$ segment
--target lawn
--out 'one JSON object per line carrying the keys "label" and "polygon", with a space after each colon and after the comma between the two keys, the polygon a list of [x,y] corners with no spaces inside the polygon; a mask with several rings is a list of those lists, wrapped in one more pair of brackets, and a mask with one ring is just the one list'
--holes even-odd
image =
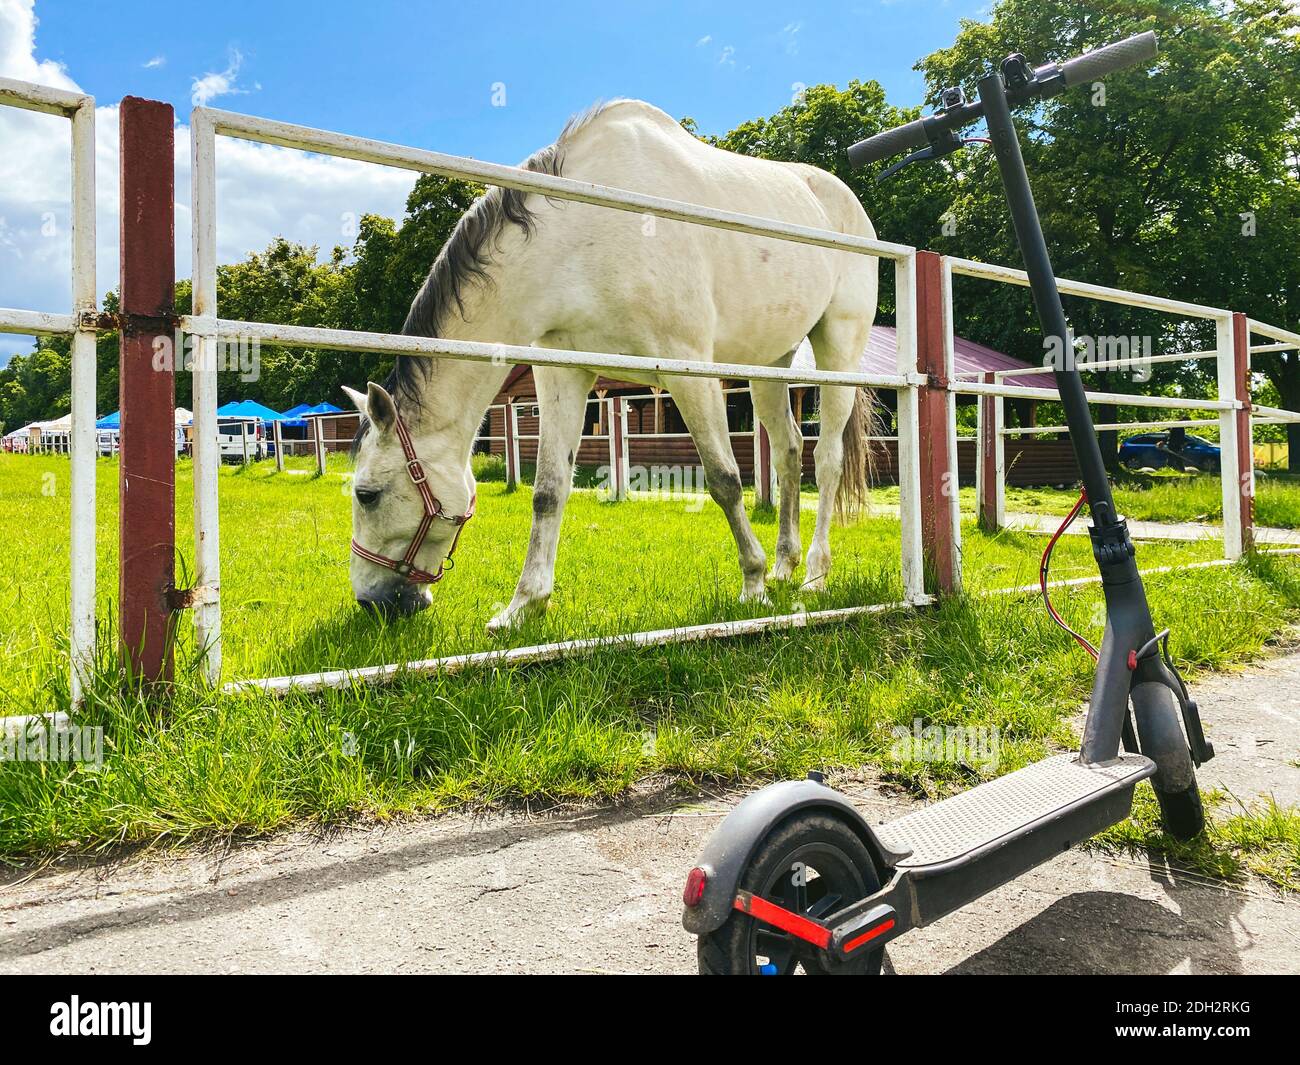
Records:
{"label": "lawn", "polygon": [[[529,534],[530,489],[508,492],[500,481],[481,484],[478,514],[462,538],[454,572],[435,589],[435,607],[400,624],[382,626],[355,608],[348,581],[350,522],[347,463],[334,455],[324,477],[314,477],[310,460],[299,460],[281,474],[272,463],[223,467],[220,486],[223,626],[226,680],[417,659],[502,646],[503,640],[487,636],[483,625],[513,593]],[[733,543],[720,510],[703,498],[605,503],[590,491],[576,491],[566,509],[552,606],[545,618],[512,635],[505,644],[524,644],[782,612],[898,600],[899,522],[887,514],[832,529],[834,568],[827,592],[812,595],[793,585],[772,588],[773,608],[737,603],[740,581]],[[67,462],[59,457],[0,456],[0,504],[10,531],[0,610],[10,622],[0,643],[0,683],[10,709],[47,708],[46,684],[31,685],[29,663],[46,655],[66,624]],[[973,588],[1007,587],[1035,581],[1041,538],[1013,532],[987,538],[968,524],[964,532],[966,577]],[[116,462],[99,462],[99,595],[103,618],[111,619],[116,593]],[[192,574],[191,467],[183,461],[177,470],[178,575]],[[1214,543],[1143,546],[1144,565],[1167,565],[1216,557]],[[1074,537],[1059,546],[1053,574],[1063,578],[1094,573],[1087,539]],[[777,529],[771,510],[755,513],[756,531],[770,554]],[[187,626],[181,627],[181,659],[193,655]],[[804,544],[810,542],[814,512],[802,513]]]}
{"label": "lawn", "polygon": [[[931,613],[875,616],[831,628],[636,652],[609,650],[549,667],[495,669],[458,677],[406,677],[388,688],[285,697],[213,694],[182,667],[166,714],[122,686],[111,671],[111,633],[85,718],[106,730],[104,767],[8,763],[0,767],[0,855],[25,858],[116,844],[268,831],[303,819],[326,822],[499,802],[613,798],[645,778],[736,781],[799,775],[816,766],[854,774],[866,767],[920,793],[968,785],[984,770],[958,763],[892,761],[893,729],[922,723],[996,726],[1001,738],[1000,774],[1074,741],[1068,720],[1087,693],[1090,663],[1050,623],[1030,596],[952,600]],[[497,646],[482,625],[511,593],[527,538],[530,491],[483,483],[478,515],[463,537],[456,569],[435,590],[436,608],[387,627],[356,610],[347,584],[349,517],[345,464],[337,458],[324,477],[275,472],[273,464],[223,469],[221,481],[225,679],[402,660]],[[522,643],[897,598],[898,524],[885,516],[834,529],[836,569],[825,594],[773,588],[774,607],[740,606],[733,545],[717,508],[694,500],[602,502],[592,492],[577,492],[566,514],[552,611],[510,639]],[[0,455],[0,512],[6,533],[6,561],[0,581],[0,695],[5,712],[46,711],[64,699],[68,501],[66,459]],[[1176,623],[1174,653],[1194,668],[1222,668],[1255,655],[1300,615],[1300,568],[1271,559],[1228,569],[1177,571],[1150,581],[1155,616]],[[1010,532],[988,538],[966,525],[966,573],[974,590],[1034,581],[1043,538]],[[99,466],[100,596],[106,625],[115,599],[116,465],[105,459]],[[1170,565],[1214,557],[1216,544],[1141,545],[1143,565]],[[1074,624],[1097,634],[1099,595],[1084,587],[1059,596]],[[1092,573],[1086,537],[1062,542],[1054,576]],[[189,467],[178,468],[180,570],[190,568]],[[770,512],[757,514],[758,534],[770,551],[776,526]],[[184,624],[180,660],[194,655]]]}
{"label": "lawn", "polygon": [[[1155,474],[1123,473],[1115,486],[1115,499],[1122,514],[1134,520],[1220,524],[1222,520],[1221,482],[1216,474],[1187,474],[1162,471]],[[1260,474],[1256,481],[1255,511],[1257,525],[1283,528],[1300,528],[1300,478],[1286,474]],[[1078,497],[1078,488],[1026,488],[1009,486],[1006,490],[1006,508],[1011,513],[1065,515]],[[972,516],[976,513],[977,503],[974,487],[960,489],[961,506],[964,514]],[[874,489],[873,496],[882,503],[897,503],[897,487]]]}

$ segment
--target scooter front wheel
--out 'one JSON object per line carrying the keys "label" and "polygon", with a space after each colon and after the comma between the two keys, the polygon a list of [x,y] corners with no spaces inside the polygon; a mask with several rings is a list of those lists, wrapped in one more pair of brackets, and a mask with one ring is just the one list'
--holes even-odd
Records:
{"label": "scooter front wheel", "polygon": [[1195,837],[1204,828],[1204,815],[1194,767],[1180,721],[1178,706],[1173,693],[1163,684],[1148,682],[1137,685],[1131,694],[1140,751],[1156,762],[1157,770],[1151,782],[1159,803],[1164,830],[1177,839],[1186,841]]}
{"label": "scooter front wheel", "polygon": [[[759,846],[741,878],[740,888],[799,914],[820,920],[878,890],[879,879],[870,853],[857,833],[844,821],[832,815],[811,812],[794,816],[777,827]],[[879,974],[884,956],[883,948],[845,962],[838,961],[804,941],[738,911],[733,911],[721,927],[697,939],[697,954],[701,975],[791,975],[800,971],[812,975]]]}

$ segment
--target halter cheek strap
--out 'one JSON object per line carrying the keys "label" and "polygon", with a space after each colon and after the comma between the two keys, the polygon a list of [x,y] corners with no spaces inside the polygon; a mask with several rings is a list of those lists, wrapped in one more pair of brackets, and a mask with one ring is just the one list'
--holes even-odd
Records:
{"label": "halter cheek strap", "polygon": [[[441,580],[452,559],[463,527],[475,515],[476,495],[472,496],[466,513],[458,516],[448,516],[443,513],[441,504],[433,495],[427,481],[427,477],[417,456],[407,427],[399,414],[395,422],[395,430],[406,460],[407,473],[421,497],[424,512],[420,523],[403,557],[398,560],[369,551],[353,539],[350,545],[353,553],[375,564],[393,571],[410,584],[434,584]],[[431,573],[416,567],[415,560],[435,519],[453,523],[456,527],[452,544],[436,572]]]}

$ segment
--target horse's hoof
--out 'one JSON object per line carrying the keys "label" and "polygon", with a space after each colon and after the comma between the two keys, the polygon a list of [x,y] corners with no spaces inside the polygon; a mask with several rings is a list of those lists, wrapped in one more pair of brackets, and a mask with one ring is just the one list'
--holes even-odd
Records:
{"label": "horse's hoof", "polygon": [[515,623],[512,616],[506,612],[502,612],[488,621],[486,625],[486,630],[489,635],[500,635],[507,632],[513,628]]}
{"label": "horse's hoof", "polygon": [[825,590],[826,584],[826,574],[824,573],[815,577],[811,577],[804,582],[801,586],[801,590],[812,592],[821,592]]}
{"label": "horse's hoof", "polygon": [[740,598],[740,602],[745,603],[752,603],[771,606],[771,601],[764,587],[756,590],[748,590],[742,591]]}
{"label": "horse's hoof", "polygon": [[500,635],[508,633],[520,626],[524,619],[523,612],[517,608],[506,608],[501,611],[487,623],[486,628],[489,635]]}
{"label": "horse's hoof", "polygon": [[796,557],[790,560],[778,560],[773,566],[768,576],[768,581],[784,582],[792,579],[799,565],[799,559]]}
{"label": "horse's hoof", "polygon": [[510,632],[521,627],[528,621],[545,613],[548,605],[548,599],[525,601],[517,606],[512,605],[502,610],[487,623],[486,628],[489,634],[498,635]]}

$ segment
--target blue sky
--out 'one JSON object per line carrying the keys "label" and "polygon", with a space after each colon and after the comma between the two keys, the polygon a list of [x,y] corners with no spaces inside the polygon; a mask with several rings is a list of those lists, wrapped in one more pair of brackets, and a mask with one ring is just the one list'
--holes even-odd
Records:
{"label": "blue sky", "polygon": [[[978,18],[986,3],[973,0],[859,0],[855,3],[729,2],[714,3],[501,2],[491,5],[390,0],[291,2],[232,0],[200,5],[124,0],[108,5],[81,0],[0,0],[0,75],[59,84],[92,93],[99,103],[99,199],[116,198],[116,101],[128,93],[172,102],[178,118],[178,274],[188,273],[187,115],[195,98],[219,107],[502,162],[515,162],[554,137],[568,115],[603,97],[630,96],[649,100],[676,116],[692,115],[704,131],[717,133],[786,105],[799,85],[876,78],[898,105],[920,102],[924,84],[911,67],[920,56],[953,40],[960,18]],[[262,247],[277,233],[326,249],[347,239],[339,220],[371,209],[398,215],[411,177],[356,165],[337,166],[277,149],[222,142],[218,250],[225,261]],[[0,183],[0,305],[63,309],[67,302],[66,257],[34,218],[66,210],[66,133],[52,118],[0,115]],[[99,290],[116,284],[116,207],[101,201]],[[0,364],[31,341],[0,336]]]}

